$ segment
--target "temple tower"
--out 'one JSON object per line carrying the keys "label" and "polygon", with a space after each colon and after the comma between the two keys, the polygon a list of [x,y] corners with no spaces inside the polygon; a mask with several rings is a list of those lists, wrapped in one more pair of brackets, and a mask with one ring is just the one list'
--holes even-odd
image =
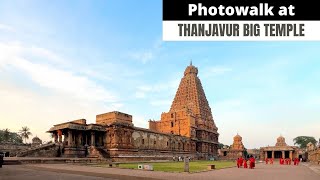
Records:
{"label": "temple tower", "polygon": [[195,140],[196,146],[196,151],[199,152],[211,154],[217,154],[218,137],[219,135],[217,131],[218,130],[213,119],[212,112],[208,102],[200,80],[198,76],[198,68],[194,66],[190,63],[186,68],[171,106],[170,110],[166,113],[162,113],[160,121],[149,121],[149,128],[152,130],[184,136],[189,137]]}
{"label": "temple tower", "polygon": [[235,150],[239,150],[243,151],[244,150],[244,146],[242,142],[242,137],[238,134],[233,138],[234,140],[232,146],[229,148]]}

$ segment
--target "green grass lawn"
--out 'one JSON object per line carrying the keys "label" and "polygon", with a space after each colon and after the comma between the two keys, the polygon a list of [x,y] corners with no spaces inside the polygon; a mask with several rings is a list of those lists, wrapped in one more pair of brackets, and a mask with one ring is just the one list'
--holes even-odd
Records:
{"label": "green grass lawn", "polygon": [[[119,167],[121,168],[138,169],[138,164],[148,164],[153,165],[154,172],[155,171],[174,172],[183,172],[184,170],[184,162],[153,162],[151,163],[138,163],[120,164]],[[231,161],[191,161],[189,164],[190,173],[191,172],[196,172],[203,171],[207,170],[207,165],[212,164],[214,164],[216,169],[221,169],[229,167],[233,167],[235,166],[235,162]]]}

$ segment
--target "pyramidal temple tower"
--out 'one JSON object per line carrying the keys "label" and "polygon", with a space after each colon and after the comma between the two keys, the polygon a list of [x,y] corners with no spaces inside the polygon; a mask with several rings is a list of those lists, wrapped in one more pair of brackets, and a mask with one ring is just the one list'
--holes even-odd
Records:
{"label": "pyramidal temple tower", "polygon": [[160,121],[149,121],[149,129],[160,132],[165,133],[170,133],[174,135],[178,135],[188,137],[192,139],[194,145],[195,151],[201,153],[205,153],[210,155],[214,155],[217,153],[218,143],[218,137],[219,135],[217,131],[218,130],[213,119],[212,113],[200,80],[198,76],[198,68],[194,66],[190,63],[184,71],[184,75],[181,80],[177,91],[171,106],[170,110],[166,113],[162,113]]}

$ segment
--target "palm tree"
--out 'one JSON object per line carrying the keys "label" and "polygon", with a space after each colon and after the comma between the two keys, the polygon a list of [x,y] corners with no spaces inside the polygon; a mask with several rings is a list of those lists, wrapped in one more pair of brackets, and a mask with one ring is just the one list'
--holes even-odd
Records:
{"label": "palm tree", "polygon": [[21,131],[20,129],[20,133],[21,137],[25,139],[25,144],[26,142],[26,140],[30,138],[28,137],[33,134],[31,133],[29,128],[26,126],[25,127],[22,127]]}
{"label": "palm tree", "polygon": [[3,133],[4,141],[4,142],[8,142],[10,137],[10,130],[7,128],[6,128]]}

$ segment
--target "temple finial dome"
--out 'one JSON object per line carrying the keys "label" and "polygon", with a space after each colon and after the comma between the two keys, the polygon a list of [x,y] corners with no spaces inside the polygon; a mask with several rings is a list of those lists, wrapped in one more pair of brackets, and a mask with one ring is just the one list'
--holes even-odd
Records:
{"label": "temple finial dome", "polygon": [[192,61],[191,60],[189,67],[188,65],[184,72],[184,74],[185,76],[189,74],[193,74],[197,75],[198,73],[198,68],[192,65]]}
{"label": "temple finial dome", "polygon": [[234,140],[242,140],[242,138],[238,133],[234,138]]}

